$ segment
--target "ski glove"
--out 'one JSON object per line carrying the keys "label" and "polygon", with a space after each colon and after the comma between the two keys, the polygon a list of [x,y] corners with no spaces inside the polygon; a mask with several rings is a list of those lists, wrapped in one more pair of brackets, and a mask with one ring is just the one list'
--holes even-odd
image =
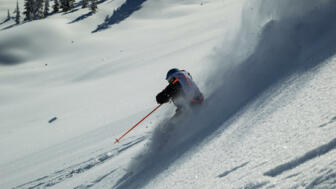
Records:
{"label": "ski glove", "polygon": [[168,102],[170,97],[168,95],[165,91],[163,91],[159,93],[156,97],[156,99],[157,103],[161,104],[166,103]]}
{"label": "ski glove", "polygon": [[173,99],[182,94],[182,87],[180,83],[178,82],[174,83],[171,83],[161,92],[156,96],[156,99],[157,103],[161,104],[166,103],[171,99]]}

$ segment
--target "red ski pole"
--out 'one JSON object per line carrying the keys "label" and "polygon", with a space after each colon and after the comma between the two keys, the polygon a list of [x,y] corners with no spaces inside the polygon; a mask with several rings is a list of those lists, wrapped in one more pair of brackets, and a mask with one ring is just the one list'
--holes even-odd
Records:
{"label": "red ski pole", "polygon": [[155,111],[163,104],[161,104],[159,105],[153,110],[143,118],[130,129],[126,132],[120,137],[115,139],[115,143],[117,143],[126,135],[132,130],[136,127],[144,120]]}

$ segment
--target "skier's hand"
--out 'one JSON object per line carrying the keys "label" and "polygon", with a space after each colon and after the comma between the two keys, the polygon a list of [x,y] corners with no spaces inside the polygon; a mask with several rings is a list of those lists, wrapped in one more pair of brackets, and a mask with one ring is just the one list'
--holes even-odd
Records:
{"label": "skier's hand", "polygon": [[167,102],[169,101],[169,97],[166,93],[162,92],[160,93],[156,96],[156,100],[158,104],[168,103]]}

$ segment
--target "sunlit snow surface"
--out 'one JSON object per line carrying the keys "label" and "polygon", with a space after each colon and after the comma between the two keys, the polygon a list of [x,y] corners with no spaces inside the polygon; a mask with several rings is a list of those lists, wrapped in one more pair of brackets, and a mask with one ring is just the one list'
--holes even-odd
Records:
{"label": "sunlit snow surface", "polygon": [[[8,9],[14,10],[16,1],[0,0],[0,188],[213,188],[336,188],[336,47],[335,0],[266,1],[260,0],[243,1],[231,0],[151,0],[134,2],[123,0],[113,0],[99,1],[99,11],[94,15],[76,3],[76,10],[66,14],[60,13],[51,15],[47,19],[15,25],[13,20],[4,23]],[[172,104],[164,105],[118,144],[113,141],[156,107],[155,96],[167,84],[164,78],[166,71],[173,67],[189,70],[207,98],[206,103],[192,114],[186,114],[169,122],[175,111]],[[58,118],[49,123],[54,117]]]}

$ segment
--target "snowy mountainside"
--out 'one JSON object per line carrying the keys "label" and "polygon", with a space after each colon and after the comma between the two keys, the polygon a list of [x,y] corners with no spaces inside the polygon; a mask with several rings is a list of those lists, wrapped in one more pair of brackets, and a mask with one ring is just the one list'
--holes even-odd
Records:
{"label": "snowy mountainside", "polygon": [[[221,188],[335,188],[335,115],[336,80],[335,76],[336,28],[334,22],[336,3],[331,0],[317,1],[254,1],[212,0],[203,1],[187,0],[181,1],[151,0],[134,2],[117,0],[108,0],[100,2],[98,13],[91,15],[87,9],[79,9],[70,13],[52,15],[46,19],[13,26],[13,22],[1,24],[0,37],[0,88],[1,92],[0,121],[0,148],[2,152],[0,167],[0,182],[4,188]],[[189,70],[207,98],[206,104],[193,115],[186,116],[174,123],[167,121],[175,112],[172,104],[165,105],[116,145],[113,141],[155,107],[155,96],[166,84],[164,77],[167,70],[173,66]],[[57,117],[56,121],[48,123],[52,117]],[[132,13],[123,16],[128,9]],[[119,13],[114,18],[113,12]]]}

